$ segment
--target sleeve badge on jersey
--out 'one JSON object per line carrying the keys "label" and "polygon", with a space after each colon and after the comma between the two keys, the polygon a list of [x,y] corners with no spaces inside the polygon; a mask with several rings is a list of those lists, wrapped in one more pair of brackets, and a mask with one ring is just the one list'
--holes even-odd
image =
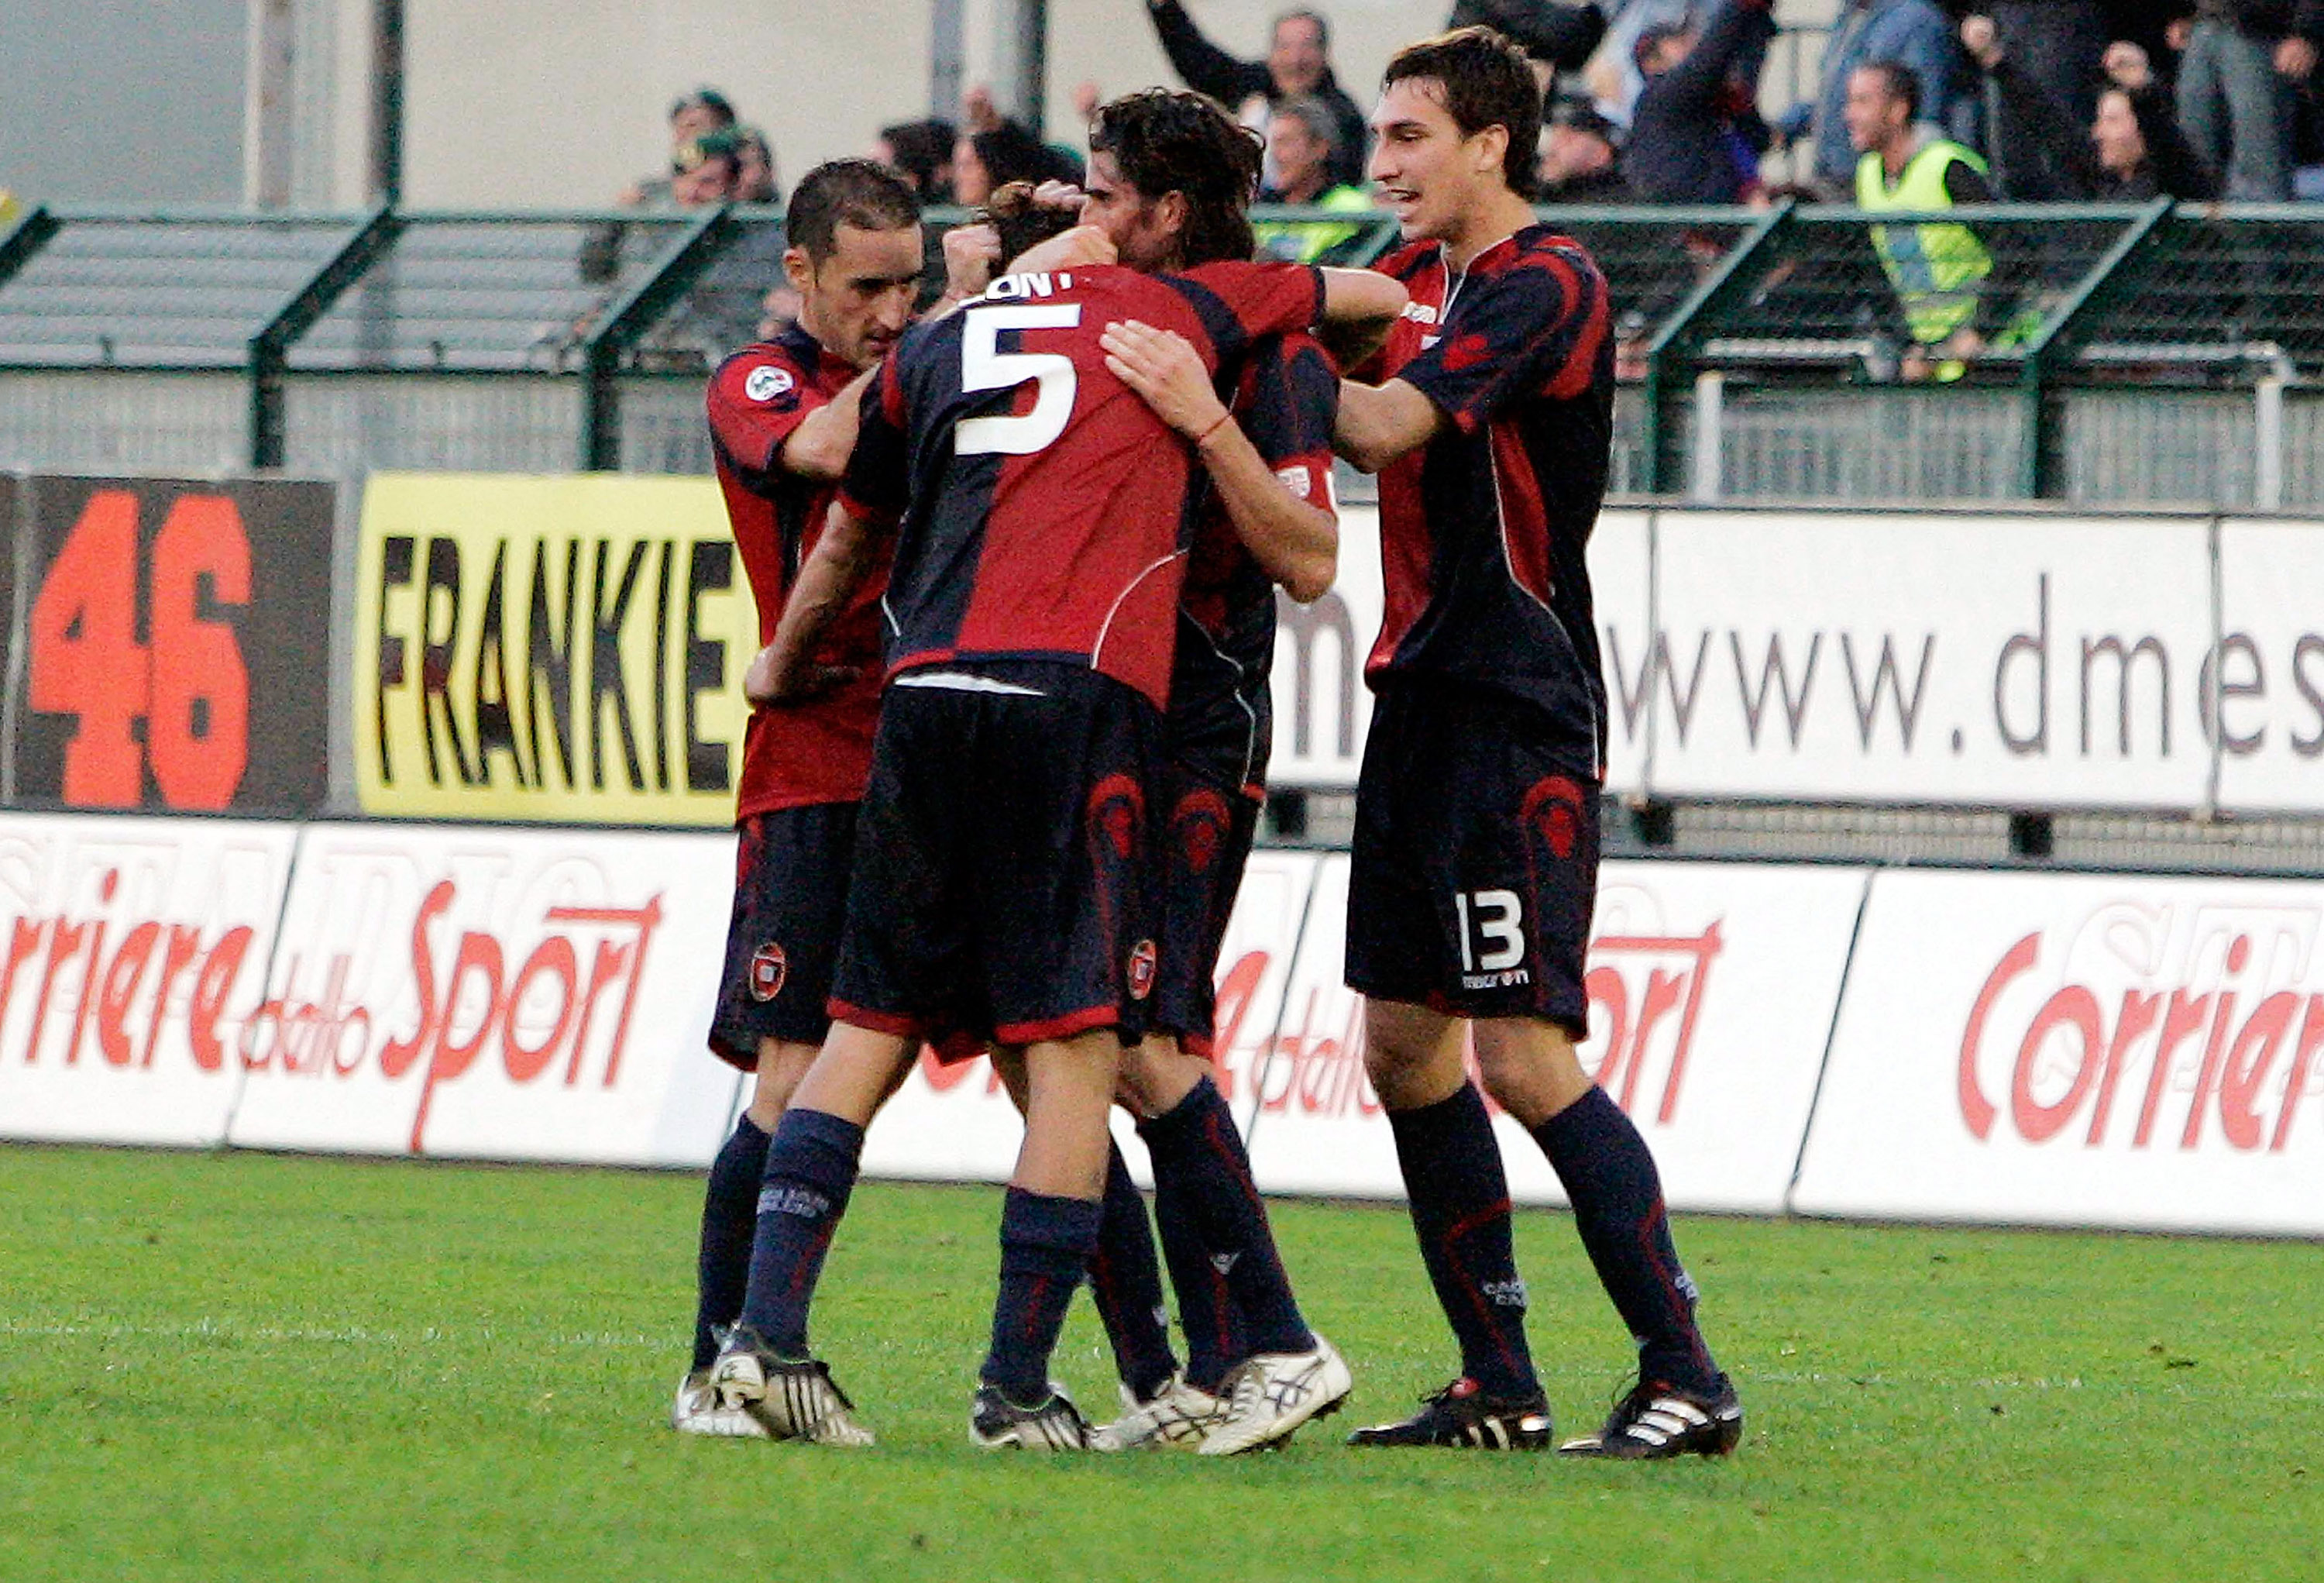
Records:
{"label": "sleeve badge on jersey", "polygon": [[1309,471],[1304,465],[1294,465],[1277,469],[1276,477],[1294,496],[1304,501],[1311,498],[1312,487]]}
{"label": "sleeve badge on jersey", "polygon": [[766,403],[792,391],[797,382],[789,370],[772,365],[763,365],[753,369],[747,377],[744,385],[744,395],[752,402]]}

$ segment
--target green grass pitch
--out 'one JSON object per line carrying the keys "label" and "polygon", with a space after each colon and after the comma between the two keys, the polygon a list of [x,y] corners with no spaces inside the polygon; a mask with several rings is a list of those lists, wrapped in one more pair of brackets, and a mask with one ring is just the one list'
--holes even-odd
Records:
{"label": "green grass pitch", "polygon": [[[1276,1224],[1308,1312],[1349,1354],[1359,1380],[1351,1410],[1278,1454],[1239,1460],[983,1458],[965,1443],[964,1409],[987,1317],[998,1196],[991,1190],[866,1185],[841,1234],[818,1314],[818,1341],[883,1440],[870,1453],[678,1440],[662,1426],[689,1315],[696,1180],[670,1175],[0,1147],[0,1579],[768,1579],[1707,1578],[2324,1578],[2324,1361],[2319,1352],[2324,1248],[2305,1245],[1684,1218],[1677,1234],[1706,1291],[1705,1323],[1746,1396],[1749,1434],[1731,1462],[1607,1467],[1456,1452],[1351,1453],[1331,1430],[1400,1412],[1451,1373],[1452,1353],[1398,1209],[1284,1202]],[[1627,1348],[1562,1216],[1526,1213],[1519,1232],[1537,1352],[1562,1429],[1594,1421],[1623,1371]],[[1070,1326],[1058,1366],[1085,1405],[1112,1399],[1100,1335],[1084,1302]]]}

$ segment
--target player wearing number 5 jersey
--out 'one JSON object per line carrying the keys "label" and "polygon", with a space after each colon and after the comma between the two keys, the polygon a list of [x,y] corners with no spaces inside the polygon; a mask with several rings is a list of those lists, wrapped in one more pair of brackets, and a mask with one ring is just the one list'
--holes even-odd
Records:
{"label": "player wearing number 5 jersey", "polygon": [[1639,1347],[1639,1378],[1600,1431],[1563,1446],[1570,1454],[1644,1458],[1731,1451],[1741,1435],[1741,1407],[1694,1323],[1695,1290],[1674,1251],[1654,1162],[1634,1125],[1582,1070],[1573,1042],[1586,1034],[1583,969],[1595,886],[1605,703],[1584,552],[1607,484],[1613,375],[1609,286],[1585,250],[1536,222],[1528,206],[1540,99],[1523,54],[1495,32],[1468,28],[1406,48],[1389,63],[1370,169],[1410,245],[1380,265],[1412,293],[1373,383],[1344,386],[1337,435],[1343,455],[1379,473],[1387,613],[1366,672],[1379,697],[1360,774],[1349,903],[1347,982],[1368,996],[1366,1066],[1390,1119],[1426,1268],[1462,1350],[1462,1375],[1408,1420],[1358,1432],[1356,1444],[1541,1449],[1550,1437],[1548,1407],[1527,1350],[1506,1178],[1483,1099],[1462,1069],[1461,1023],[1467,1021],[1486,1089],[1536,1137],[1566,1188],[1588,1254]]}
{"label": "player wearing number 5 jersey", "polygon": [[1047,1379],[1049,1351],[1097,1240],[1109,1147],[1107,1125],[1121,1047],[1142,1038],[1159,962],[1148,812],[1191,523],[1191,452],[1108,367],[1101,339],[1109,323],[1137,319],[1182,335],[1213,368],[1240,357],[1256,337],[1306,329],[1326,314],[1384,321],[1402,306],[1403,290],[1383,278],[1231,263],[1153,278],[1112,264],[1104,234],[1082,229],[950,317],[909,332],[865,397],[859,438],[841,496],[780,624],[767,668],[776,695],[798,686],[809,650],[885,544],[894,543],[885,608],[890,666],[832,1004],[835,1023],[770,1146],[743,1323],[715,1373],[729,1396],[779,1434],[829,1443],[867,1439],[807,1346],[807,1317],[821,1261],[854,1180],[864,1125],[918,1040],[965,1029],[1024,1052],[1027,1134],[1002,1213],[1001,1290],[973,1422],[980,1443],[1081,1448],[1087,1426]]}

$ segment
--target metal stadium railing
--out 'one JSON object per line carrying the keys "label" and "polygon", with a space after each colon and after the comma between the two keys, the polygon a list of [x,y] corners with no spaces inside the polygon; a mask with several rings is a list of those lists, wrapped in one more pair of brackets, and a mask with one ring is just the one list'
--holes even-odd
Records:
{"label": "metal stadium railing", "polygon": [[[1594,251],[1615,291],[1621,375],[1613,481],[1621,494],[1730,501],[2057,500],[2189,504],[2242,510],[2324,509],[2324,207],[2004,207],[1906,217],[1789,204],[1767,210],[1595,208],[1542,211]],[[0,464],[209,469],[254,465],[351,477],[379,467],[703,472],[710,462],[699,417],[700,383],[719,358],[755,334],[784,245],[779,210],[287,215],[34,208],[0,239]],[[1958,362],[1918,346],[1915,321],[1890,273],[1920,243],[1967,234],[1983,262],[1953,292],[1986,339],[1981,355]],[[1360,265],[1395,246],[1395,226],[1379,214],[1266,208],[1254,213],[1269,252]],[[936,237],[962,211],[929,213],[930,292],[941,270]]]}

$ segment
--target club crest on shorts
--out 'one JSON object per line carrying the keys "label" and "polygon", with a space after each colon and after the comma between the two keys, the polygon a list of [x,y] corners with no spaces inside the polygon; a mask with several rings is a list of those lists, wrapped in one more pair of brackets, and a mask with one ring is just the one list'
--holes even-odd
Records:
{"label": "club crest on shorts", "polygon": [[1139,940],[1130,951],[1127,962],[1129,988],[1133,999],[1144,1000],[1150,994],[1156,977],[1158,956],[1156,942],[1150,939]]}
{"label": "club crest on shorts", "polygon": [[764,365],[752,370],[745,379],[744,394],[749,400],[760,403],[770,402],[793,389],[796,382],[794,377],[788,370],[773,365]]}
{"label": "club crest on shorts", "polygon": [[788,958],[783,948],[778,942],[769,941],[760,946],[751,958],[748,977],[749,992],[754,1000],[762,1003],[771,1002],[780,994],[788,977]]}
{"label": "club crest on shorts", "polygon": [[1549,776],[1537,782],[1526,794],[1522,810],[1525,823],[1537,831],[1549,849],[1561,862],[1572,857],[1583,822],[1583,792],[1579,782],[1566,776]]}

